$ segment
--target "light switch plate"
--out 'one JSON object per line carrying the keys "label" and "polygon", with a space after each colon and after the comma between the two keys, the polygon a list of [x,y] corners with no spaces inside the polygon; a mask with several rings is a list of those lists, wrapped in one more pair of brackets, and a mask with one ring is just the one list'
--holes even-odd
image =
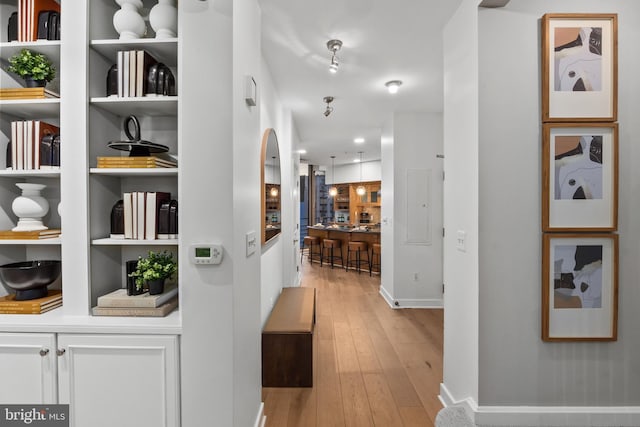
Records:
{"label": "light switch plate", "polygon": [[456,243],[456,248],[457,250],[462,252],[466,252],[466,232],[462,230],[458,230],[457,232]]}
{"label": "light switch plate", "polygon": [[258,243],[257,242],[256,233],[255,231],[251,231],[246,234],[246,255],[247,257],[254,253],[256,251]]}

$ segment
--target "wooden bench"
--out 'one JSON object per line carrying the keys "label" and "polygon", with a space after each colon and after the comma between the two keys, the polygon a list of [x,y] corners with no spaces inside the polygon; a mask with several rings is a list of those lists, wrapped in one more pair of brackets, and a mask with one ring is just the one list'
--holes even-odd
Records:
{"label": "wooden bench", "polygon": [[313,387],[313,334],[315,322],[315,288],[296,287],[283,289],[262,332],[262,386],[267,387]]}

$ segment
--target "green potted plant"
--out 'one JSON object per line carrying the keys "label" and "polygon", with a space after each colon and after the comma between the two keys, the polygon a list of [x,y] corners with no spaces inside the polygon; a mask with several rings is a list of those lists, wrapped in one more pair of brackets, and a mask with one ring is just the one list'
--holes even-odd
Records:
{"label": "green potted plant", "polygon": [[55,77],[55,68],[51,62],[45,55],[26,49],[22,49],[19,53],[10,57],[8,71],[16,74],[25,79],[26,87],[43,87]]}
{"label": "green potted plant", "polygon": [[165,280],[172,277],[177,270],[177,263],[173,258],[173,254],[166,251],[158,252],[149,251],[147,257],[139,256],[136,270],[128,275],[133,278],[134,276],[137,290],[141,290],[147,284],[150,295],[161,294],[164,290],[164,286]]}

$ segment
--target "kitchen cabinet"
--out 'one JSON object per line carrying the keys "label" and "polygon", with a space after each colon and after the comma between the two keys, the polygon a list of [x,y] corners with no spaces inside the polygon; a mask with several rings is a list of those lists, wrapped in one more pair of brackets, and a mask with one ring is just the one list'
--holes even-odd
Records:
{"label": "kitchen cabinet", "polygon": [[62,333],[1,333],[0,338],[0,373],[10,387],[0,387],[0,400],[4,403],[69,404],[71,426],[80,427],[88,426],[97,427],[154,427],[159,426],[180,427],[179,394],[179,348],[177,335],[74,334]]}

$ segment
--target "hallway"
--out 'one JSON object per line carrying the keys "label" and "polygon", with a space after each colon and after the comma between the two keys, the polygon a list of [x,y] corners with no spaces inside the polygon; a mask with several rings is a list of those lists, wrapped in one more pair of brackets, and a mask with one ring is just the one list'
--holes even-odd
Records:
{"label": "hallway", "polygon": [[314,264],[310,265],[305,256],[302,286],[317,288],[317,321],[314,338],[314,388],[262,388],[268,427],[327,426],[411,426],[432,427],[434,419],[441,406],[437,397],[442,376],[443,311],[439,310],[411,309],[391,310],[378,293],[380,282],[379,276],[370,277],[365,273],[359,274],[339,268],[332,269]]}

